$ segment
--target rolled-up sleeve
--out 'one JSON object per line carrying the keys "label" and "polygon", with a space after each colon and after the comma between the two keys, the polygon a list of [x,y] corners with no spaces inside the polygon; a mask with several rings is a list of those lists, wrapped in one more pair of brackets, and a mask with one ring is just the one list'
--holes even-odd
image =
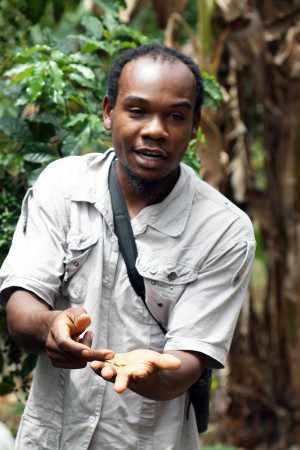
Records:
{"label": "rolled-up sleeve", "polygon": [[188,285],[173,310],[169,322],[165,350],[183,350],[200,352],[209,356],[206,366],[213,368],[220,368],[224,367],[234,331],[243,302],[251,274],[255,252],[255,240],[247,239],[233,245],[205,261],[200,270],[197,279]]}

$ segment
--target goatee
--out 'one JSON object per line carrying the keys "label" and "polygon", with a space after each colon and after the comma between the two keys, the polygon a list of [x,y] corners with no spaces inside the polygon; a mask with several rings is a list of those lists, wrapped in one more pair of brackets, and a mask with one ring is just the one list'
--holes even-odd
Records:
{"label": "goatee", "polygon": [[145,198],[149,201],[154,200],[161,195],[165,186],[165,182],[167,177],[165,177],[158,179],[151,180],[147,180],[135,174],[127,167],[125,167],[126,173],[129,181],[131,185],[135,192],[139,194],[143,194]]}

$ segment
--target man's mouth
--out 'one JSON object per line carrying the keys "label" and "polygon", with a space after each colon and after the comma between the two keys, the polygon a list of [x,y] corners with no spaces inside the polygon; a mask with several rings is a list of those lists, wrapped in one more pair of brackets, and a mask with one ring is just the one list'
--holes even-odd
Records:
{"label": "man's mouth", "polygon": [[145,159],[151,161],[158,160],[166,157],[167,156],[160,151],[142,149],[140,150],[135,150],[135,152]]}

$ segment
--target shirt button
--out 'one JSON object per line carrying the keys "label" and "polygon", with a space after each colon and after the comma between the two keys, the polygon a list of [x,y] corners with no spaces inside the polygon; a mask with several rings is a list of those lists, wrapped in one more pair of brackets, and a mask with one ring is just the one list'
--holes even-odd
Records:
{"label": "shirt button", "polygon": [[158,272],[158,267],[156,266],[154,266],[149,269],[150,274],[154,275],[155,274]]}
{"label": "shirt button", "polygon": [[161,306],[162,308],[163,304],[162,302],[158,302],[157,304],[160,308]]}
{"label": "shirt button", "polygon": [[152,280],[151,283],[153,285],[155,285],[156,284],[154,280]]}
{"label": "shirt button", "polygon": [[92,424],[95,422],[96,418],[95,416],[91,415],[90,417],[89,415],[88,422]]}
{"label": "shirt button", "polygon": [[170,272],[168,275],[168,279],[172,281],[176,279],[176,277],[177,277],[175,272]]}
{"label": "shirt button", "polygon": [[103,282],[104,284],[108,284],[109,280],[109,278],[107,275],[103,277]]}
{"label": "shirt button", "polygon": [[111,243],[114,243],[115,242],[115,238],[112,234],[110,238]]}
{"label": "shirt button", "polygon": [[74,264],[75,267],[78,267],[79,266],[79,262],[77,261],[75,261]]}

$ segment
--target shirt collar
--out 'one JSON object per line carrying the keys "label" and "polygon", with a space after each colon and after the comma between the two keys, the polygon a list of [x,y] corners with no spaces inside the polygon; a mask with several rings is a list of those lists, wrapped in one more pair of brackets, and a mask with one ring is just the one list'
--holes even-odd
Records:
{"label": "shirt collar", "polygon": [[[195,175],[192,169],[182,163],[180,166],[180,176],[175,186],[166,198],[161,202],[144,208],[132,221],[133,230],[135,235],[143,233],[146,229],[149,226],[167,235],[174,237],[179,236],[185,229],[191,209],[194,197],[195,189]],[[108,173],[111,162],[115,154],[112,147],[103,154],[99,154],[98,158],[91,154],[84,157],[88,160],[91,157],[91,161],[87,166],[86,172],[83,173],[80,180],[73,186],[70,197],[74,201],[83,201],[95,204],[98,210],[106,213],[105,216],[111,211],[110,196],[108,194]],[[100,178],[98,173],[101,166],[103,168]]]}
{"label": "shirt collar", "polygon": [[192,169],[181,163],[180,167],[181,169],[179,178],[176,184],[168,196],[161,202],[144,208],[132,221],[133,230],[136,235],[144,232],[147,226],[149,226],[169,236],[176,237],[182,234],[186,226],[190,214],[195,192],[195,181],[196,177]]}

